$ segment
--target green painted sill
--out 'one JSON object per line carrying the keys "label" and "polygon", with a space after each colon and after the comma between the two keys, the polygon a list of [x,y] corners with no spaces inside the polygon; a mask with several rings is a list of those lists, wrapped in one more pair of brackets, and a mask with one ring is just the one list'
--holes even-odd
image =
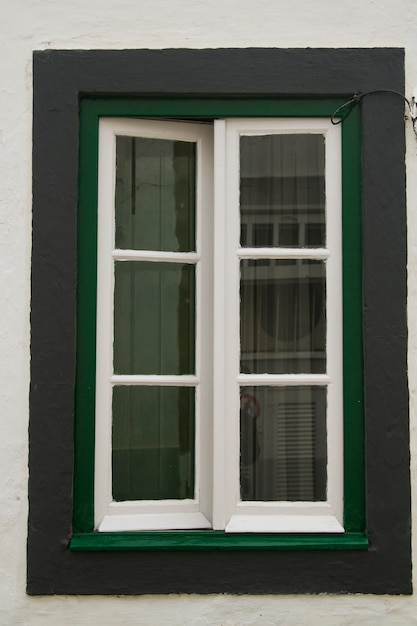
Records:
{"label": "green painted sill", "polygon": [[70,541],[70,549],[74,551],[108,551],[153,550],[163,551],[180,550],[272,550],[368,550],[368,539],[363,533],[346,533],[342,535],[318,535],[304,534],[294,535],[226,533],[222,531],[150,531],[148,532],[121,532],[107,533],[93,532],[74,534]]}

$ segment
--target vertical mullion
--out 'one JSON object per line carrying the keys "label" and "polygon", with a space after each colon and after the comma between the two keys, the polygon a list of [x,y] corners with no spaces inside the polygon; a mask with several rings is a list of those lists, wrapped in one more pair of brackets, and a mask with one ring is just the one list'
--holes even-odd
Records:
{"label": "vertical mullion", "polygon": [[327,436],[328,498],[340,523],[343,524],[343,379],[342,304],[343,300],[342,287],[342,229],[341,184],[341,130],[339,126],[329,126],[325,139],[326,231],[326,246],[330,252],[326,265],[326,349],[327,371],[331,379],[327,389]]}
{"label": "vertical mullion", "polygon": [[195,369],[199,382],[196,388],[195,403],[195,495],[201,511],[207,520],[212,522],[213,516],[213,452],[213,304],[213,265],[214,225],[213,207],[214,203],[213,170],[214,163],[213,152],[213,125],[201,127],[197,144],[197,159],[195,171],[195,197],[196,207],[194,229],[199,260],[196,264],[195,317],[196,328]]}
{"label": "vertical mullion", "polygon": [[[223,349],[225,365],[225,378],[226,384],[224,390],[225,399],[224,414],[224,439],[227,443],[227,447],[224,451],[225,475],[225,526],[229,522],[240,499],[240,396],[241,390],[238,381],[240,370],[240,257],[239,253],[240,239],[240,122],[236,120],[231,120],[226,123],[226,142],[225,153],[226,163],[223,169],[227,174],[224,196],[225,200],[224,217],[225,221],[224,228],[226,235],[224,264],[226,279],[224,295],[224,315],[226,334]],[[256,337],[257,344],[260,337]],[[259,310],[255,314],[259,316]]]}
{"label": "vertical mullion", "polygon": [[224,530],[226,522],[225,499],[228,492],[225,468],[226,410],[226,372],[224,355],[226,339],[226,278],[228,271],[226,264],[226,243],[227,239],[226,224],[226,120],[215,120],[214,125],[214,252],[214,265],[215,287],[213,296],[214,310],[214,328],[213,389],[214,393],[213,402],[213,439],[214,443],[213,460],[213,530]]}

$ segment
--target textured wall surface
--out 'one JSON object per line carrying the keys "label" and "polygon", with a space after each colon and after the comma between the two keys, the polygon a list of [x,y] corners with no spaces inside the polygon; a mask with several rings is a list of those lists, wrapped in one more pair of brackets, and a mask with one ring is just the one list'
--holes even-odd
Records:
{"label": "textured wall surface", "polygon": [[[32,51],[39,49],[206,47],[362,47],[395,46],[404,47],[406,52],[406,94],[410,97],[417,84],[417,39],[415,33],[417,6],[410,0],[348,1],[337,4],[328,0],[284,0],[280,2],[239,0],[88,0],[18,0],[3,4],[0,14],[1,77],[0,88],[0,292],[1,296],[0,361],[0,624],[56,626],[66,624],[202,625],[305,624],[331,626],[357,624],[400,625],[417,624],[417,602],[415,597],[333,596],[281,596],[277,597],[181,596],[126,598],[72,597],[28,598],[25,593],[26,568],[28,377],[29,367],[29,295],[31,220],[31,82]],[[409,270],[409,375],[411,399],[411,432],[413,489],[417,478],[416,386],[417,376],[417,142],[407,124],[407,166]]]}

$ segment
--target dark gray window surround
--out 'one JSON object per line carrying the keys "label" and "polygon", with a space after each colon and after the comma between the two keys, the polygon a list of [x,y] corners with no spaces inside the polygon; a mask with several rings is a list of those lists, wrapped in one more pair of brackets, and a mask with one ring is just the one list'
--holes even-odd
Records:
{"label": "dark gray window surround", "polygon": [[217,50],[35,51],[34,57],[32,341],[30,408],[30,449],[28,569],[28,594],[257,593],[411,593],[409,445],[406,361],[406,253],[404,109],[402,99],[386,92],[362,100],[363,139],[364,341],[366,446],[366,498],[369,551],[316,551],[104,552],[71,552],[68,547],[71,534],[72,504],[76,259],[77,221],[78,102],[81,95],[278,96],[347,96],[362,91],[385,88],[404,92],[404,57],[402,49],[221,49]]}

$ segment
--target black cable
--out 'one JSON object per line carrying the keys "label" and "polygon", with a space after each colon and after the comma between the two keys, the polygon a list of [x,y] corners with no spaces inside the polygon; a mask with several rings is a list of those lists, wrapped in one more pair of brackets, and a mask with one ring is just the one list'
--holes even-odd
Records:
{"label": "black cable", "polygon": [[343,122],[349,115],[355,105],[359,103],[362,99],[364,97],[371,94],[382,93],[391,93],[399,96],[407,103],[414,131],[417,135],[416,122],[416,118],[413,114],[412,108],[410,102],[402,93],[395,90],[387,89],[375,89],[353,95],[350,99],[340,106],[331,116],[331,122],[333,125],[337,125]]}

